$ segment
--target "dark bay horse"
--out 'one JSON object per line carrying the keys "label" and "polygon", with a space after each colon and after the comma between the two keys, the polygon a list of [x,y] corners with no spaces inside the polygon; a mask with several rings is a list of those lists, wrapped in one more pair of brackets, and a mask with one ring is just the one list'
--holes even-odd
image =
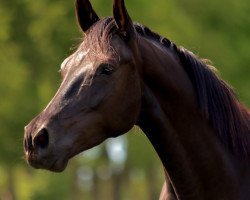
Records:
{"label": "dark bay horse", "polygon": [[116,137],[127,132],[135,125],[141,128],[153,145],[164,166],[166,179],[160,199],[199,200],[250,200],[250,115],[248,110],[238,101],[230,87],[216,75],[215,70],[205,61],[198,58],[193,54],[139,24],[134,24],[128,14],[123,0],[114,0],[113,11],[113,16],[100,20],[88,0],[76,0],[76,11],[79,24],[86,37],[77,50],[62,63],[61,67],[62,83],[54,97],[45,109],[25,127],[24,145],[25,155],[29,164],[36,168],[41,168],[59,172],[64,170],[70,158],[83,151],[99,144],[109,137]]}

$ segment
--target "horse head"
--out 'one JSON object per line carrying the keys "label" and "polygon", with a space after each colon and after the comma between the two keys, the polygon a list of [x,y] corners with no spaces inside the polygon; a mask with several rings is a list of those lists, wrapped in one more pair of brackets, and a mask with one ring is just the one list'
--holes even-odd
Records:
{"label": "horse head", "polygon": [[99,144],[109,137],[116,137],[126,132],[133,127],[137,120],[140,112],[141,96],[140,80],[138,73],[137,66],[140,61],[136,47],[136,36],[133,24],[125,8],[124,1],[120,0],[115,0],[113,8],[113,17],[100,20],[88,0],[76,0],[76,13],[80,27],[85,34],[85,39],[79,46],[79,48],[62,63],[60,72],[62,77],[62,82],[57,92],[46,108],[25,127],[24,146],[25,155],[29,164],[36,168],[41,168],[48,169],[52,171],[63,171],[67,165],[69,159],[80,152],[93,147]]}

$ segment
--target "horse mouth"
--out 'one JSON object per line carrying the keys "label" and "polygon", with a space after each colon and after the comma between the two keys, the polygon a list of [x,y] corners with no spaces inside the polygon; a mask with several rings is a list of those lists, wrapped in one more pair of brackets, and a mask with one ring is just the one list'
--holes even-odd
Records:
{"label": "horse mouth", "polygon": [[26,157],[27,163],[31,166],[36,169],[43,169],[48,170],[54,172],[59,172],[57,173],[64,171],[67,166],[68,162],[68,158],[63,158],[65,159],[59,158],[60,159],[53,158],[55,159],[44,158],[40,159],[34,155],[31,154]]}

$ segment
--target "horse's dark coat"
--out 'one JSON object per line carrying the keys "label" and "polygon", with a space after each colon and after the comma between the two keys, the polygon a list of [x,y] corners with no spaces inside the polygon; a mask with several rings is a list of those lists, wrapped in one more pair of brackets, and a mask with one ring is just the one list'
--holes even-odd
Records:
{"label": "horse's dark coat", "polygon": [[250,195],[250,172],[249,168],[250,148],[250,113],[237,99],[232,89],[222,80],[217,75],[213,67],[184,48],[177,47],[174,43],[138,23],[134,24],[128,14],[123,0],[114,0],[113,16],[100,20],[88,0],[76,0],[76,7],[77,16],[80,26],[86,35],[76,52],[64,61],[61,68],[63,81],[55,96],[44,110],[25,127],[24,149],[27,160],[33,166],[37,168],[43,168],[53,171],[60,171],[64,170],[69,159],[80,152],[99,144],[109,137],[116,137],[126,132],[135,125],[139,126],[148,137],[159,156],[164,166],[166,178],[166,183],[162,191],[161,199],[198,200],[248,200]]}

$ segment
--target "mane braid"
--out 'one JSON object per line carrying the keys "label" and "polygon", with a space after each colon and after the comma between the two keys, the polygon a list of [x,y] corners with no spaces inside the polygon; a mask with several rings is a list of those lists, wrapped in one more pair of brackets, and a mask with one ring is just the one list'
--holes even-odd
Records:
{"label": "mane braid", "polygon": [[139,24],[135,24],[135,29],[139,35],[150,39],[156,41],[164,47],[171,50],[171,52],[175,54],[179,58],[182,65],[189,77],[195,90],[202,115],[209,121],[221,143],[231,152],[243,159],[250,160],[250,115],[248,110],[239,102],[230,86],[226,82],[219,78],[212,66],[208,65],[205,61],[200,59],[191,52],[181,47],[180,48],[167,39],[162,37],[158,34],[153,32],[146,27]]}

